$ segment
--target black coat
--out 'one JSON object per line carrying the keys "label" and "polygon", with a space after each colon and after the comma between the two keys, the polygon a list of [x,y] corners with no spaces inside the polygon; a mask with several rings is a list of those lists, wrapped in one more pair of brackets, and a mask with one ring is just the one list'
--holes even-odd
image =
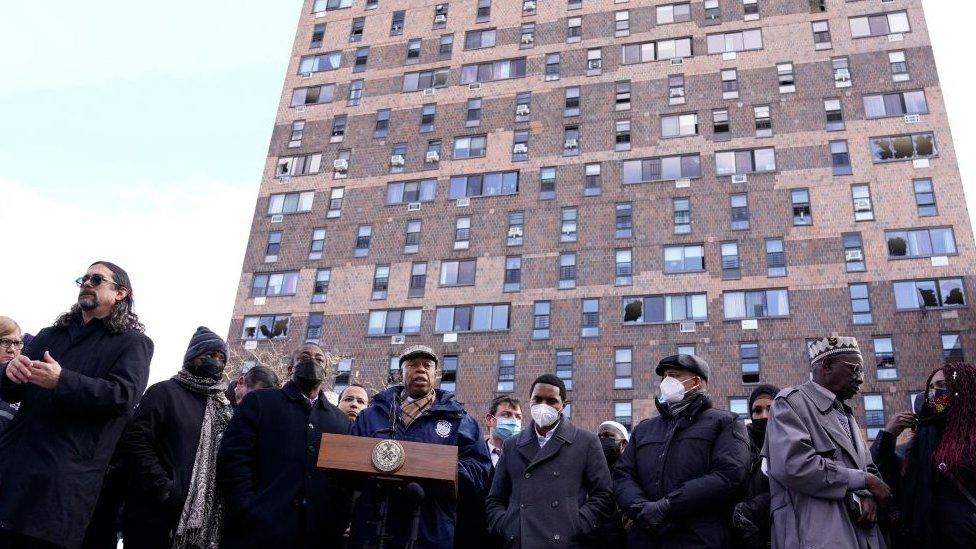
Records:
{"label": "black coat", "polygon": [[761,549],[771,546],[770,502],[770,491],[768,478],[761,470],[762,459],[761,452],[764,440],[764,431],[760,431],[753,422],[747,428],[750,439],[750,452],[751,456],[748,473],[742,488],[741,505],[741,513],[758,531],[747,529],[736,529],[736,535],[741,549]]}
{"label": "black coat", "polygon": [[340,486],[339,480],[316,467],[322,433],[348,434],[351,427],[348,417],[320,394],[312,408],[293,382],[288,382],[282,389],[262,389],[249,393],[238,406],[224,434],[218,455],[217,483],[224,499],[225,516],[221,547],[228,549],[282,547],[299,549],[314,547],[341,547],[341,539],[348,523],[349,494]]}
{"label": "black coat", "polygon": [[31,384],[15,385],[0,371],[0,399],[22,404],[13,421],[0,435],[0,529],[15,532],[67,547],[79,547],[98,497],[107,466],[126,423],[146,387],[153,350],[153,342],[139,331],[111,334],[97,318],[84,325],[79,321],[66,328],[44,328],[24,351],[29,358],[40,361],[47,350],[62,367],[61,378],[53,391]]}
{"label": "black coat", "polygon": [[534,422],[519,434],[505,441],[503,453],[498,463],[487,503],[489,530],[503,538],[506,548],[587,547],[587,536],[600,526],[613,509],[613,495],[609,469],[600,442],[595,434],[579,429],[564,417],[547,443],[540,449]]}
{"label": "black coat", "polygon": [[167,380],[153,385],[148,389],[120,441],[119,456],[127,470],[131,472],[127,484],[122,526],[124,534],[150,532],[161,541],[167,539],[178,524],[181,512],[187,497],[208,396],[193,392],[172,380]]}
{"label": "black coat", "polygon": [[664,531],[654,537],[636,523],[628,533],[628,546],[632,548],[706,548],[725,549],[733,545],[731,522],[733,508],[750,463],[749,445],[743,424],[734,413],[713,409],[709,398],[700,394],[692,397],[695,401],[673,418],[659,405],[662,415],[642,422],[636,427],[613,473],[615,494],[621,510],[633,519],[637,519],[631,506],[667,497],[671,504]]}

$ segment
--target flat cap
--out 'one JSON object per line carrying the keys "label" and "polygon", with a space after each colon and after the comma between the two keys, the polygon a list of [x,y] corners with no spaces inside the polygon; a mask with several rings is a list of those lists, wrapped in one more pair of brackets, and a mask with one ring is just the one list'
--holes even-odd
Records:
{"label": "flat cap", "polygon": [[439,359],[433,350],[427,346],[419,345],[415,345],[404,350],[399,357],[399,364],[401,367],[403,363],[409,360],[420,357],[428,358],[434,361],[435,365],[439,363]]}
{"label": "flat cap", "polygon": [[693,373],[708,382],[710,370],[708,363],[703,359],[695,355],[683,354],[676,355],[668,356],[661,360],[655,370],[656,375],[663,377],[664,371],[669,368],[679,369]]}

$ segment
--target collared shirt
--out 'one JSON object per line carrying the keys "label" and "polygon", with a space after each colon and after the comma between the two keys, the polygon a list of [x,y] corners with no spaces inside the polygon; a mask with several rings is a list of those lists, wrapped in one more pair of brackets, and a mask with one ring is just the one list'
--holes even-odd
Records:
{"label": "collared shirt", "polygon": [[[824,395],[831,399],[832,403],[832,411],[842,429],[849,438],[854,446],[857,446],[850,423],[850,417],[847,406],[843,404],[832,391],[815,382],[813,384],[816,389]],[[859,490],[864,488],[866,481],[864,472],[858,469],[848,469],[848,488],[852,490]]]}
{"label": "collared shirt", "polygon": [[546,443],[550,440],[557,429],[559,422],[557,421],[552,427],[545,435],[540,435],[537,429],[536,432],[537,438],[540,448],[544,447]]}
{"label": "collared shirt", "polygon": [[493,467],[496,466],[502,454],[502,448],[494,446],[491,438],[486,439],[486,443],[489,455],[492,461]]}

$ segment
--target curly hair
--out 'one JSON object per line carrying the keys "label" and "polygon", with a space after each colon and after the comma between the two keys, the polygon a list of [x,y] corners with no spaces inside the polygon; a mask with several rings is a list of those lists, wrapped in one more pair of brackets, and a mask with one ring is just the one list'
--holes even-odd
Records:
{"label": "curly hair", "polygon": [[[113,305],[109,315],[104,321],[110,333],[119,334],[129,331],[145,332],[145,328],[134,311],[134,302],[133,291],[130,279],[126,271],[113,263],[106,261],[96,261],[90,266],[99,265],[106,266],[112,273],[113,282],[128,290],[126,297]],[[69,311],[60,315],[54,322],[54,327],[67,327],[81,317],[81,307],[76,302]]]}
{"label": "curly hair", "polygon": [[948,363],[943,368],[950,397],[950,405],[946,419],[945,429],[932,456],[932,462],[940,471],[955,472],[959,471],[976,472],[976,365],[965,363]]}

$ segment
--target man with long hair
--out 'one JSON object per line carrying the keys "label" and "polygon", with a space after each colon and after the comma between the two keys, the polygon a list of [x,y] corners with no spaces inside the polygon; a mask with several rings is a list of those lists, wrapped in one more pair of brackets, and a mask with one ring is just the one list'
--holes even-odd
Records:
{"label": "man with long hair", "polygon": [[17,415],[0,437],[0,547],[11,549],[43,547],[79,548],[97,500],[108,463],[128,419],[146,387],[154,347],[133,309],[133,287],[126,272],[112,262],[100,261],[92,264],[76,282],[80,288],[77,304],[34,338],[23,354],[13,359],[0,371],[0,399],[21,404]]}

